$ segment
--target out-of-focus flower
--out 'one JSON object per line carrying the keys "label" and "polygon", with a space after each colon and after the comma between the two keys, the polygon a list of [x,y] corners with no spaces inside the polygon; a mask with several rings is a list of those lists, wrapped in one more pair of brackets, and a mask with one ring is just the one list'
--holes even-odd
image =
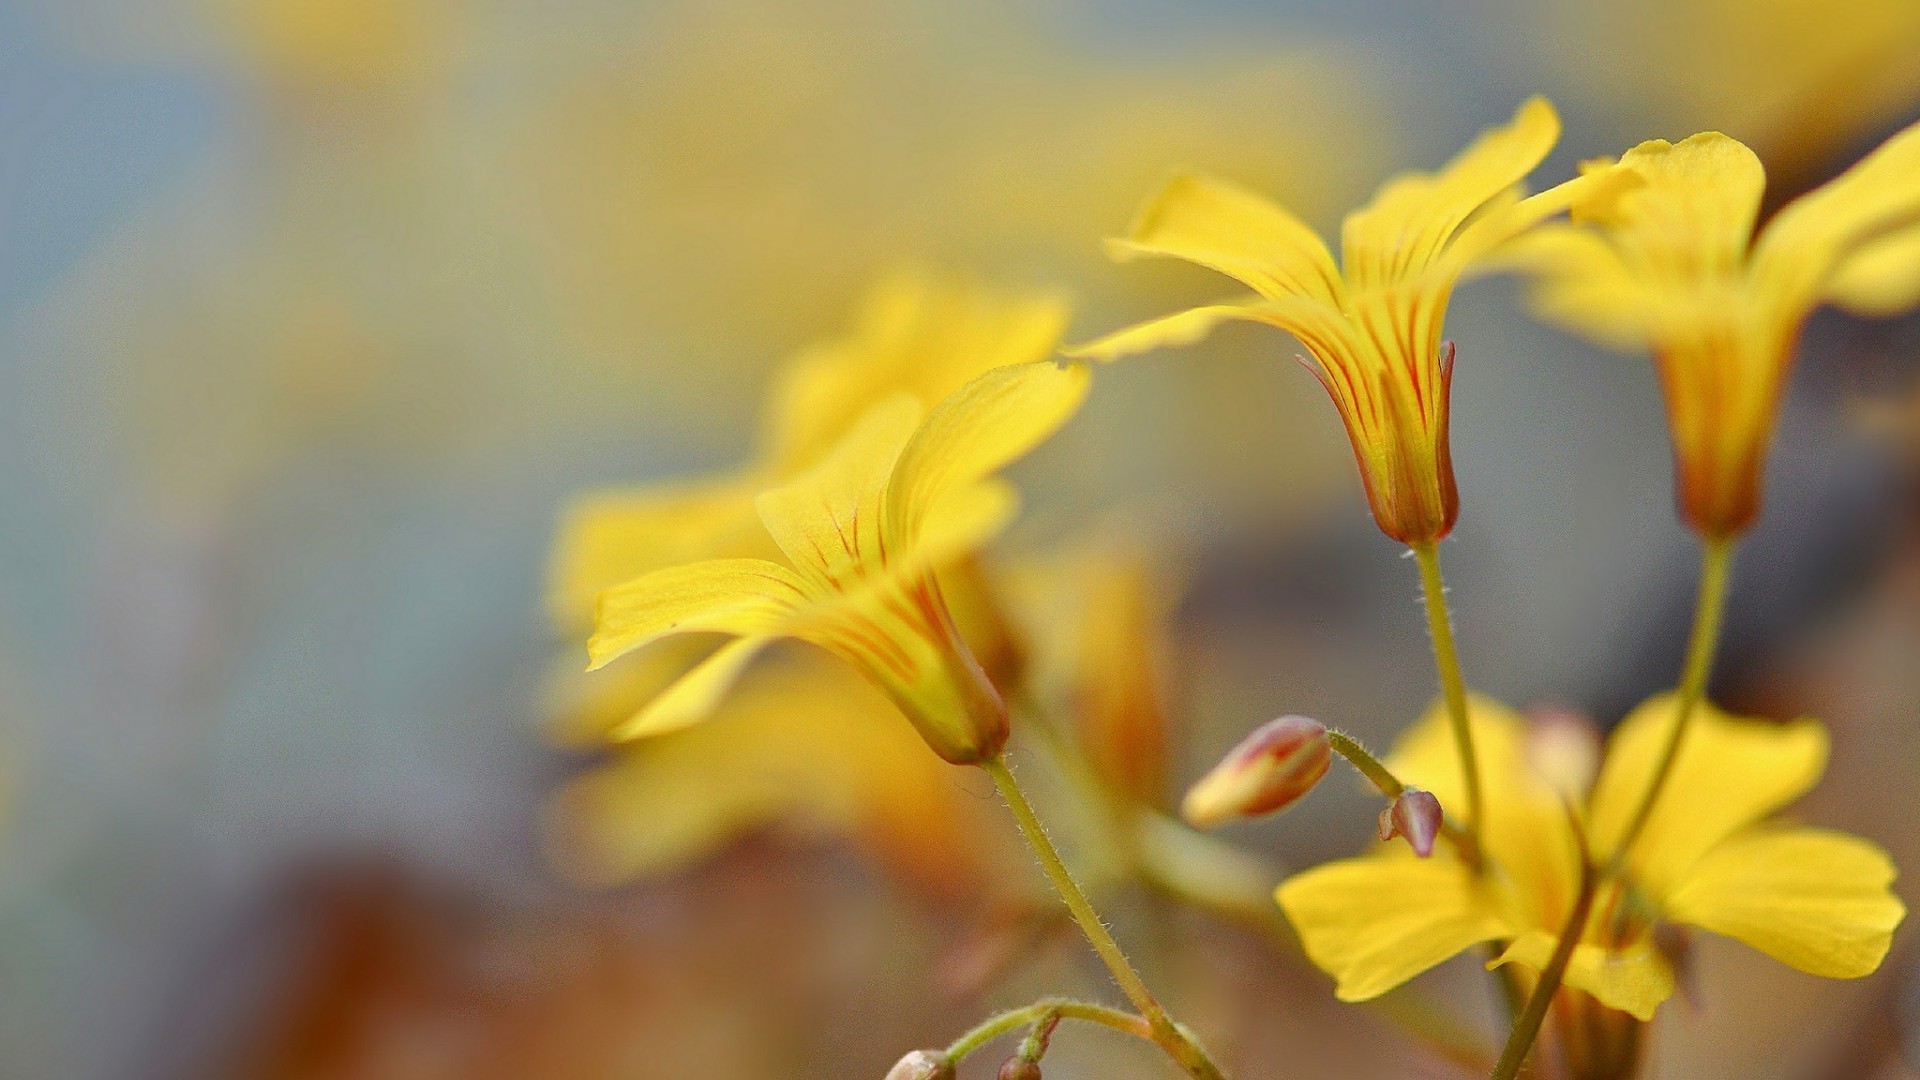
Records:
{"label": "out-of-focus flower", "polygon": [[1289,715],[1267,722],[1246,737],[1188,791],[1182,805],[1182,815],[1195,826],[1211,827],[1236,818],[1259,816],[1284,809],[1312,790],[1327,773],[1332,756],[1326,727],[1307,717]]}
{"label": "out-of-focus flower", "polygon": [[1142,548],[1098,538],[1058,556],[1018,566],[1004,576],[1025,644],[1031,654],[1027,677],[1033,690],[1055,706],[1053,712],[1070,717],[1077,741],[1101,781],[1132,806],[1159,807],[1167,797],[1170,727],[1166,697],[1172,667],[1166,622],[1177,599],[1172,572]]}
{"label": "out-of-focus flower", "polygon": [[[887,699],[845,666],[823,656],[802,654],[773,658],[741,683],[712,722],[615,750],[613,759],[564,785],[550,804],[548,836],[558,865],[577,881],[599,885],[676,872],[746,834],[765,828],[806,839],[850,836],[906,880],[949,895],[991,884],[992,839],[1002,835],[992,803],[964,790],[956,773],[928,751]],[[634,688],[624,687],[615,701],[630,716]]]}
{"label": "out-of-focus flower", "polygon": [[[1829,830],[1767,823],[1765,819],[1810,789],[1826,766],[1827,735],[1815,720],[1778,724],[1734,717],[1703,704],[1671,775],[1665,795],[1623,862],[1623,879],[1604,880],[1565,977],[1566,986],[1645,1021],[1674,990],[1675,972],[1655,941],[1660,924],[1686,924],[1734,937],[1805,972],[1836,978],[1862,977],[1879,967],[1905,908],[1889,889],[1895,870],[1884,850],[1864,840]],[[1475,738],[1489,782],[1482,842],[1489,872],[1476,875],[1449,844],[1422,860],[1395,846],[1307,871],[1284,882],[1276,894],[1314,961],[1337,979],[1342,1000],[1370,999],[1476,943],[1507,942],[1496,964],[1514,963],[1536,972],[1545,967],[1580,887],[1579,844],[1562,792],[1529,765],[1527,722],[1496,702],[1477,697],[1471,704]],[[1590,796],[1579,807],[1596,865],[1607,863],[1661,755],[1674,701],[1665,694],[1645,702],[1616,730]],[[1462,798],[1463,786],[1446,718],[1437,708],[1407,733],[1388,762],[1395,773],[1449,801]]]}
{"label": "out-of-focus flower", "polygon": [[1449,533],[1458,515],[1458,499],[1448,442],[1453,348],[1442,341],[1444,316],[1454,286],[1480,256],[1566,206],[1585,180],[1523,199],[1519,186],[1552,148],[1561,129],[1556,113],[1543,98],[1525,102],[1509,125],[1489,130],[1439,172],[1404,174],[1385,183],[1370,205],[1345,218],[1339,268],[1324,243],[1298,218],[1263,198],[1218,180],[1192,175],[1179,177],[1141,211],[1128,236],[1109,245],[1117,259],[1162,255],[1197,263],[1233,277],[1255,291],[1252,297],[1188,310],[1120,331],[1070,352],[1106,361],[1166,345],[1192,344],[1227,319],[1270,323],[1296,337],[1313,357],[1305,363],[1329,393],[1347,430],[1376,522],[1388,536],[1409,544],[1432,543]]}
{"label": "out-of-focus flower", "polygon": [[1716,132],[1699,133],[1676,145],[1662,140],[1641,143],[1618,161],[1589,166],[1589,175],[1615,175],[1618,181],[1587,188],[1572,207],[1574,221],[1544,227],[1514,242],[1507,256],[1536,276],[1534,298],[1542,314],[1610,346],[1651,350],[1663,384],[1674,445],[1677,499],[1682,517],[1706,538],[1729,538],[1745,530],[1760,512],[1764,469],[1779,405],[1802,326],[1813,309],[1829,301],[1859,314],[1890,315],[1920,303],[1920,124],[1895,136],[1840,177],[1785,207],[1756,237],[1754,228],[1766,178],[1759,160],[1744,144]]}
{"label": "out-of-focus flower", "polygon": [[235,52],[255,64],[266,77],[287,86],[331,95],[344,91],[417,82],[444,62],[456,13],[465,5],[459,0],[202,0],[217,27],[230,35]]}
{"label": "out-of-focus flower", "polygon": [[661,567],[702,557],[773,555],[772,543],[755,515],[753,499],[760,491],[789,481],[816,462],[869,407],[892,394],[905,393],[928,409],[977,375],[994,367],[1042,360],[1053,351],[1066,318],[1066,303],[1049,293],[1000,291],[905,269],[882,280],[869,293],[848,333],[801,350],[777,373],[755,458],[734,472],[685,483],[598,492],[580,498],[570,507],[555,543],[549,595],[553,618],[564,633],[588,623],[598,594],[611,585]]}
{"label": "out-of-focus flower", "polygon": [[1574,80],[1608,115],[1670,131],[1717,127],[1747,141],[1794,191],[1814,179],[1823,162],[1911,110],[1920,91],[1920,6],[1903,0],[1617,0],[1608,3],[1543,4],[1511,2],[1487,25],[1525,31],[1532,46],[1543,21],[1553,40],[1578,46],[1513,48],[1515,60],[1550,64],[1541,75]]}
{"label": "out-of-focus flower", "polygon": [[664,568],[608,590],[600,600],[589,653],[593,669],[666,636],[694,632],[726,635],[732,639],[668,686],[613,734],[628,739],[682,728],[704,718],[751,659],[776,639],[791,637],[811,641],[847,660],[885,690],[939,755],[958,764],[996,756],[1008,735],[1005,707],[955,627],[934,572],[971,551],[1011,521],[1017,497],[991,474],[1029,450],[1071,417],[1086,393],[1086,369],[1045,362],[999,367],[966,384],[928,414],[911,394],[892,395],[871,408],[815,467],[755,500],[763,522],[788,560],[720,559]]}

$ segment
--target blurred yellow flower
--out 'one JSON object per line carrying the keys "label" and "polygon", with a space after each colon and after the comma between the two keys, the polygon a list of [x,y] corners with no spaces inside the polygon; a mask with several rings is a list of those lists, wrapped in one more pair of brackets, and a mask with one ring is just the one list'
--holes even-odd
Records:
{"label": "blurred yellow flower", "polygon": [[681,728],[703,719],[752,657],[778,638],[810,640],[847,660],[885,690],[936,752],[955,764],[982,761],[997,755],[1008,733],[1005,706],[955,627],[934,571],[965,555],[1009,523],[1017,503],[1011,487],[991,475],[1051,434],[1075,412],[1089,384],[1085,367],[1045,362],[1002,366],[977,377],[927,413],[911,393],[897,392],[871,407],[821,461],[788,483],[755,499],[762,521],[787,561],[734,557],[667,567],[614,587],[602,594],[588,651],[592,669],[661,638],[684,633],[723,634],[733,639],[672,683],[612,734],[630,739]]}
{"label": "blurred yellow flower", "polygon": [[1227,319],[1267,323],[1293,334],[1313,357],[1305,363],[1328,391],[1347,430],[1375,519],[1386,535],[1411,545],[1435,542],[1452,530],[1459,509],[1448,438],[1453,349],[1442,341],[1445,311],[1453,288],[1480,256],[1567,205],[1581,182],[1523,199],[1520,185],[1556,142],[1560,124],[1551,104],[1537,97],[1522,105],[1510,124],[1488,131],[1437,173],[1409,173],[1386,182],[1369,206],[1348,215],[1342,229],[1342,266],[1336,267],[1327,246],[1297,217],[1264,199],[1221,181],[1190,174],[1177,178],[1141,211],[1127,238],[1109,243],[1116,259],[1163,255],[1197,263],[1233,277],[1255,291],[1251,297],[1189,310],[1133,327],[1070,351],[1106,361],[1166,345],[1192,344]]}
{"label": "blurred yellow flower", "polygon": [[[736,688],[716,721],[620,748],[612,760],[566,783],[548,809],[548,836],[557,864],[577,881],[597,885],[676,872],[749,833],[768,827],[803,838],[850,836],[904,879],[951,896],[997,888],[995,841],[1006,838],[993,803],[961,784],[962,777],[929,752],[883,695],[831,657],[801,653],[771,658]],[[608,719],[626,719],[639,686],[624,685],[605,703],[622,710]]]}
{"label": "blurred yellow flower", "polygon": [[1535,302],[1544,315],[1610,346],[1650,349],[1661,375],[1674,443],[1677,499],[1682,516],[1706,538],[1727,538],[1746,530],[1760,511],[1763,469],[1801,327],[1812,310],[1828,301],[1863,315],[1890,315],[1920,303],[1920,124],[1895,136],[1840,177],[1788,205],[1754,236],[1765,180],[1760,160],[1742,143],[1716,132],[1699,133],[1676,145],[1659,140],[1642,143],[1612,163],[1591,164],[1588,175],[1613,172],[1620,181],[1591,187],[1573,204],[1573,221],[1545,226],[1516,241],[1504,255],[1535,276]]}
{"label": "blurred yellow flower", "polygon": [[[1905,907],[1889,890],[1896,871],[1885,851],[1868,841],[1827,830],[1764,821],[1811,788],[1826,767],[1826,730],[1813,719],[1781,724],[1734,717],[1704,704],[1672,772],[1666,794],[1623,862],[1623,880],[1604,880],[1565,977],[1565,985],[1645,1021],[1673,991],[1676,971],[1656,941],[1666,927],[1684,924],[1731,936],[1808,973],[1837,978],[1863,977],[1881,964]],[[1314,962],[1335,977],[1342,1000],[1368,1000],[1475,944],[1496,940],[1505,946],[1495,965],[1511,963],[1536,972],[1545,966],[1580,889],[1579,847],[1559,773],[1538,772],[1526,721],[1494,701],[1476,697],[1471,714],[1488,783],[1483,841],[1490,873],[1477,876],[1447,844],[1423,860],[1397,845],[1309,870],[1284,882],[1276,894]],[[1574,801],[1596,865],[1606,865],[1661,756],[1674,703],[1662,694],[1637,707],[1613,735],[1591,793]],[[1437,708],[1405,735],[1388,763],[1395,774],[1458,807],[1465,793],[1445,716]]]}
{"label": "blurred yellow flower", "polygon": [[1052,714],[1070,717],[1075,738],[1097,776],[1114,793],[1135,806],[1160,807],[1166,802],[1171,728],[1165,691],[1173,668],[1167,622],[1178,597],[1175,573],[1141,547],[1101,537],[1055,556],[1018,566],[1006,575],[1006,590],[1030,654],[1029,687],[1049,703]]}
{"label": "blurred yellow flower", "polygon": [[555,543],[549,597],[555,623],[566,633],[588,624],[596,597],[608,586],[664,566],[707,557],[772,555],[775,550],[755,515],[753,500],[758,491],[786,482],[811,465],[872,405],[891,394],[905,392],[929,408],[973,377],[994,367],[1041,360],[1052,353],[1067,317],[1066,302],[1051,293],[1000,291],[905,269],[883,279],[870,290],[849,332],[800,351],[777,372],[755,460],[730,473],[685,483],[598,492],[580,498],[569,508]]}

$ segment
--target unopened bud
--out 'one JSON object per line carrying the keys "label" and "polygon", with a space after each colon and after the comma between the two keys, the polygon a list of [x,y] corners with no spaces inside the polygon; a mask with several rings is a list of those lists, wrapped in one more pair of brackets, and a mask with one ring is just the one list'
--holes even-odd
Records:
{"label": "unopened bud", "polygon": [[909,1053],[897,1062],[886,1076],[885,1080],[954,1080],[956,1073],[955,1067],[945,1054],[938,1051],[916,1050]]}
{"label": "unopened bud", "polygon": [[1378,833],[1382,842],[1403,836],[1415,853],[1423,858],[1431,854],[1443,820],[1443,810],[1435,795],[1423,789],[1407,787],[1379,814]]}
{"label": "unopened bud", "polygon": [[997,1080],[1043,1080],[1041,1068],[1038,1062],[1017,1055],[1006,1060],[1000,1067],[997,1073]]}
{"label": "unopened bud", "polygon": [[1262,725],[1227,754],[1219,764],[1190,789],[1181,807],[1186,820],[1199,827],[1211,827],[1236,817],[1253,817],[1283,809],[1310,791],[1328,771],[1331,753],[1326,727],[1317,721],[1302,716],[1285,716]]}

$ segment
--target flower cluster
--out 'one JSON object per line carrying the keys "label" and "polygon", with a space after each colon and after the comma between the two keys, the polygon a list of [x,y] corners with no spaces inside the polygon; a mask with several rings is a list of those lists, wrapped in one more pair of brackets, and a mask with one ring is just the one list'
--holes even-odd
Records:
{"label": "flower cluster", "polygon": [[[1053,999],[995,1017],[943,1050],[910,1053],[894,1075],[945,1076],[985,1042],[1024,1027],[1029,1037],[1001,1074],[1034,1077],[1056,1025],[1072,1018],[1151,1040],[1192,1078],[1222,1075],[1192,1030],[1174,1020],[1131,965],[1041,824],[1006,761],[1016,712],[1133,872],[1180,898],[1245,917],[1246,861],[1167,816],[1160,804],[1171,758],[1156,639],[1170,606],[1146,567],[1111,557],[1048,566],[1026,578],[985,572],[980,552],[1015,516],[1016,494],[998,474],[1070,420],[1089,390],[1085,364],[1198,341],[1226,320],[1262,322],[1292,335],[1343,422],[1375,523],[1419,558],[1439,699],[1383,758],[1317,720],[1288,715],[1259,727],[1186,793],[1181,812],[1201,829],[1281,810],[1305,798],[1341,758],[1379,790],[1378,848],[1287,877],[1271,895],[1342,1001],[1368,1001],[1471,947],[1483,947],[1516,1006],[1493,1076],[1514,1078],[1550,1017],[1568,1075],[1625,1078],[1637,1069],[1644,1026],[1684,975],[1686,935],[1698,929],[1734,938],[1810,974],[1849,979],[1877,970],[1904,915],[1889,855],[1863,838],[1773,820],[1821,778],[1829,739],[1820,723],[1732,717],[1706,697],[1737,540],[1759,515],[1765,456],[1801,325],[1819,304],[1887,315],[1920,303],[1920,124],[1898,135],[1831,184],[1790,204],[1755,235],[1764,178],[1754,154],[1718,132],[1640,146],[1533,195],[1523,186],[1561,133],[1553,107],[1534,98],[1439,170],[1392,177],[1340,230],[1340,258],[1294,214],[1226,181],[1183,174],[1148,202],[1113,255],[1183,259],[1237,279],[1252,294],[1126,328],[1051,359],[1065,316],[1058,300],[947,289],[913,276],[882,286],[853,336],[808,352],[783,370],[758,461],[706,484],[588,499],[568,520],[556,565],[555,616],[569,628],[592,622],[587,653],[595,670],[636,652],[668,659],[622,690],[620,707],[596,729],[612,741],[673,738],[751,692],[734,690],[778,639],[810,642],[864,679],[940,760],[987,772],[1047,876],[1135,1011]],[[1601,342],[1649,350],[1665,386],[1681,516],[1704,540],[1697,621],[1676,689],[1643,703],[1604,740],[1577,716],[1525,717],[1469,690],[1459,664],[1437,551],[1462,511],[1452,464],[1450,394],[1457,350],[1443,329],[1453,289],[1492,269],[1523,272],[1541,313]],[[829,729],[846,706],[815,674],[781,683],[754,711]],[[813,803],[913,765],[890,753],[871,768],[809,773]],[[822,755],[834,740],[806,735],[770,744],[770,759]],[[700,772],[688,798],[716,800]],[[698,635],[698,652],[657,647]]]}

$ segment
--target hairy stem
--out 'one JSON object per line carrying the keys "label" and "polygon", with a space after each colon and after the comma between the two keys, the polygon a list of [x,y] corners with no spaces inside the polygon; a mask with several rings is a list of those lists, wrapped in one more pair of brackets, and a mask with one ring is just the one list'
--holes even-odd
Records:
{"label": "hairy stem", "polygon": [[1483,818],[1482,789],[1469,718],[1466,690],[1455,646],[1444,581],[1435,544],[1427,542],[1411,546],[1420,569],[1426,614],[1436,666],[1459,760],[1467,797],[1465,829],[1477,871]]}
{"label": "hairy stem", "polygon": [[1002,1035],[1053,1016],[1095,1023],[1149,1041],[1153,1038],[1148,1022],[1140,1016],[1101,1005],[1061,999],[1050,999],[995,1015],[956,1039],[946,1050],[946,1056],[956,1063]]}
{"label": "hairy stem", "polygon": [[1069,872],[1003,758],[996,758],[980,763],[999,790],[1040,864],[1090,943],[1124,993],[1148,1024],[1154,1040],[1195,1080],[1221,1080],[1221,1073],[1194,1039],[1168,1016],[1144,983]]}

